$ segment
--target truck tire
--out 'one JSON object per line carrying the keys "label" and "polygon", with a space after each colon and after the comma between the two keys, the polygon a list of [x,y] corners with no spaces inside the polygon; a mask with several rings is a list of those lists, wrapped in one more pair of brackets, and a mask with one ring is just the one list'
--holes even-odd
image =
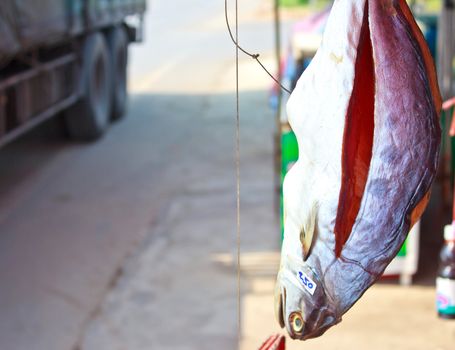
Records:
{"label": "truck tire", "polygon": [[111,63],[109,57],[109,52],[105,38],[101,33],[93,33],[86,37],[83,44],[81,77],[80,84],[81,99],[64,114],[69,135],[75,140],[86,141],[92,141],[97,139],[104,133],[108,126],[110,121],[111,102]]}
{"label": "truck tire", "polygon": [[112,120],[118,120],[125,115],[127,103],[127,71],[128,49],[128,39],[127,34],[122,25],[111,29],[107,34],[107,40],[110,51],[111,63],[112,90],[111,103],[111,114]]}

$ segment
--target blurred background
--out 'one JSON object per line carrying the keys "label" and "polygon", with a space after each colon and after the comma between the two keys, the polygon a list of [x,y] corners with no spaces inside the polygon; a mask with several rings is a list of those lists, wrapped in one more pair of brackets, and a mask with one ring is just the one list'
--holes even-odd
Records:
{"label": "blurred background", "polygon": [[[280,189],[282,178],[299,156],[296,141],[283,112],[287,98],[251,58],[240,55],[242,280],[241,285],[241,345],[237,345],[235,162],[235,51],[226,29],[223,1],[105,0],[2,0],[0,7],[0,270],[0,350],[111,350],[256,349],[272,333],[281,332],[273,314],[273,287],[278,268],[281,239]],[[454,349],[455,322],[437,318],[435,286],[444,227],[451,222],[455,146],[449,134],[453,111],[450,102],[441,118],[443,137],[441,166],[428,210],[380,281],[345,316],[343,322],[318,339],[302,343],[288,340],[287,349]],[[332,1],[298,0],[239,0],[239,44],[259,55],[262,61],[290,91],[315,54]],[[444,100],[453,97],[454,4],[450,1],[409,1],[435,58]],[[235,3],[231,0],[228,5],[232,24]]]}

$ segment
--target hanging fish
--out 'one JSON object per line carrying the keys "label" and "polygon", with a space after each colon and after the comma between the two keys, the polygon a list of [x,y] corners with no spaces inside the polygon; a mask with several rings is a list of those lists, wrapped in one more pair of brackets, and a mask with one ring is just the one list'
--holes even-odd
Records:
{"label": "hanging fish", "polygon": [[440,138],[439,114],[441,103],[434,66],[428,49],[405,0],[335,0],[321,44],[312,62],[300,78],[289,100],[287,107],[290,124],[296,135],[299,147],[299,159],[284,179],[284,201],[285,219],[280,271],[277,280],[275,309],[280,325],[286,327],[291,337],[301,340],[319,336],[330,327],[340,322],[342,316],[382,274],[389,262],[395,257],[413,224],[418,220],[426,206],[438,165]]}

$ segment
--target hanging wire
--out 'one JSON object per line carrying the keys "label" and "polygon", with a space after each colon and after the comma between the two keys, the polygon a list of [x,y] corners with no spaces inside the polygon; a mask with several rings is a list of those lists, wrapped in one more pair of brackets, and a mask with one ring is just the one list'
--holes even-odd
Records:
{"label": "hanging wire", "polygon": [[262,63],[259,58],[259,53],[253,54],[242,48],[238,43],[238,16],[237,18],[238,13],[237,0],[235,1],[236,5],[236,35],[235,39],[230,26],[228,15],[228,0],[225,0],[225,19],[227,28],[231,39],[235,46],[237,51],[239,50],[243,52],[243,53],[257,61],[257,62],[262,68],[278,86],[289,94],[291,94],[291,91],[282,85],[280,81],[272,75],[266,67]]}
{"label": "hanging wire", "polygon": [[[237,326],[238,346],[240,349],[241,339],[241,245],[240,222],[240,118],[239,95],[239,46],[236,44],[235,66],[236,64],[236,147],[236,198],[237,236],[237,299]],[[238,42],[238,0],[235,0],[235,42]],[[227,15],[227,0],[225,0],[225,12]],[[229,31],[232,39],[232,34],[229,27]]]}
{"label": "hanging wire", "polygon": [[238,43],[238,0],[235,0],[235,38],[231,29],[228,16],[228,0],[225,0],[225,17],[226,23],[230,37],[235,46],[235,61],[236,95],[235,144],[236,183],[236,244],[237,248],[236,261],[237,283],[237,326],[238,346],[240,349],[241,341],[241,327],[242,323],[241,302],[241,236],[240,213],[240,110],[239,103],[240,99],[239,94],[239,51],[256,60],[257,62],[263,69],[275,82],[275,83],[290,95],[291,91],[284,87],[266,68],[259,59],[259,54],[252,54],[241,47]]}

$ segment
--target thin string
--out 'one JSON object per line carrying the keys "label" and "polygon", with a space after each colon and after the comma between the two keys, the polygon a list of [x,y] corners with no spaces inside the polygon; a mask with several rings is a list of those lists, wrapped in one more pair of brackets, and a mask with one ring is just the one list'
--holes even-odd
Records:
{"label": "thin string", "polygon": [[[236,122],[236,193],[236,201],[237,233],[237,318],[237,326],[238,346],[240,349],[241,337],[241,259],[240,255],[241,251],[240,218],[240,119],[239,96],[239,46],[236,44]],[[235,0],[235,41],[238,42],[238,0]],[[227,14],[227,0],[225,0],[225,11]],[[232,39],[232,34],[229,29],[230,34]]]}
{"label": "thin string", "polygon": [[248,56],[254,59],[278,86],[289,94],[291,94],[291,91],[282,85],[280,81],[272,75],[266,67],[262,63],[259,58],[260,55],[258,53],[254,54],[251,53],[242,48],[238,43],[238,25],[237,0],[236,1],[236,35],[235,39],[231,30],[228,15],[228,0],[225,0],[225,19],[230,38],[236,47],[236,51],[240,50],[241,51]]}

